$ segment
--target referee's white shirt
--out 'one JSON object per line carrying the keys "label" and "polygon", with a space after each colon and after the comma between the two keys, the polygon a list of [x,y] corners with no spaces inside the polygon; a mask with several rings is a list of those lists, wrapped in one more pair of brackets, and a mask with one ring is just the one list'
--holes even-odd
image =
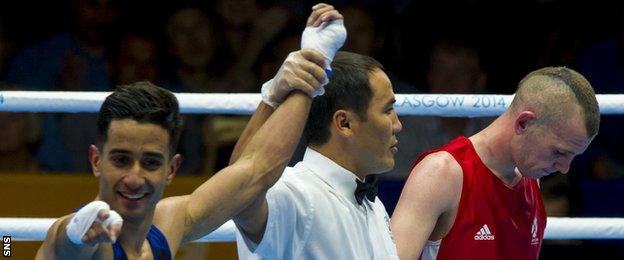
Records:
{"label": "referee's white shirt", "polygon": [[238,252],[240,259],[388,259],[398,259],[396,247],[391,234],[389,217],[382,202],[377,197],[374,203],[365,198],[362,205],[357,204],[354,194],[357,184],[355,175],[316,151],[307,148],[303,160],[292,167],[288,167],[281,178],[266,194],[269,209],[267,223],[264,235],[259,244],[255,244],[238,232],[237,236]]}

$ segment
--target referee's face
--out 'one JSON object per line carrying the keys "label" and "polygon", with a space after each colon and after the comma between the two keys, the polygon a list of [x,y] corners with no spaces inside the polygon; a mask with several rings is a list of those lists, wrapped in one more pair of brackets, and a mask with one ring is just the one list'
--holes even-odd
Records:
{"label": "referee's face", "polygon": [[398,150],[397,146],[398,142],[396,135],[403,128],[394,109],[395,98],[390,81],[385,73],[381,69],[377,69],[369,74],[369,83],[373,93],[366,112],[366,118],[355,117],[352,127],[354,135],[352,144],[355,152],[356,171],[365,174],[373,174],[386,172],[390,170],[394,167],[394,156]]}

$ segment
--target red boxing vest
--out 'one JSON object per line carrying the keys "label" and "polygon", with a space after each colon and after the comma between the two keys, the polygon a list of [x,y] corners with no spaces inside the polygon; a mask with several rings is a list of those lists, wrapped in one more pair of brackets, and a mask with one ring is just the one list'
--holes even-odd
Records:
{"label": "red boxing vest", "polygon": [[421,259],[488,259],[517,260],[538,259],[547,218],[537,181],[523,177],[513,188],[508,187],[489,170],[478,156],[470,140],[465,137],[459,137],[446,145],[434,150],[426,152],[417,159],[414,165],[421,161],[426,155],[440,151],[445,151],[451,154],[461,167],[463,172],[463,187],[457,215],[450,231],[441,241],[428,241],[421,255]]}

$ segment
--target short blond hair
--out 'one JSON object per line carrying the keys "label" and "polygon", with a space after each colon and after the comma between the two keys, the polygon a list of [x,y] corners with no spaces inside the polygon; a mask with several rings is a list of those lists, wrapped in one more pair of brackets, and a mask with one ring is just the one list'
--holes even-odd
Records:
{"label": "short blond hair", "polygon": [[569,119],[570,113],[577,112],[573,107],[578,106],[580,109],[588,137],[592,137],[596,135],[598,131],[600,122],[600,115],[598,103],[596,99],[595,93],[591,85],[584,76],[574,70],[564,67],[547,67],[533,71],[526,76],[520,81],[514,98],[509,108],[516,112],[528,108],[535,110],[538,115],[538,122],[558,122]]}

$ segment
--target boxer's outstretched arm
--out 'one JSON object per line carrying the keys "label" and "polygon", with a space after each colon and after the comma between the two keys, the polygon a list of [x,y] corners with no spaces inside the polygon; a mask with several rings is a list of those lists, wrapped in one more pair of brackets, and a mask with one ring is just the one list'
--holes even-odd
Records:
{"label": "boxer's outstretched arm", "polygon": [[[342,46],[345,38],[338,36],[343,33],[346,38],[346,31],[339,32],[344,29],[342,22],[343,17],[333,6],[325,4],[318,4],[311,8],[313,10],[306,23],[306,29],[302,38],[307,38],[307,42],[302,39],[302,47],[307,47],[320,51],[325,59],[325,64],[318,62],[316,63],[327,69],[329,64],[337,50]],[[264,195],[256,198],[252,203],[233,218],[238,228],[248,238],[255,242],[259,242],[264,235],[268,214],[268,205]],[[236,148],[245,147],[245,137],[253,135],[253,130],[263,123],[263,116],[271,110],[266,110],[261,106],[254,116],[245,130],[237,143]],[[327,22],[321,31],[305,33],[314,27],[318,27]],[[235,161],[237,154],[233,152],[231,161]],[[310,45],[310,41],[316,42]],[[313,94],[320,94],[318,92]]]}
{"label": "boxer's outstretched arm", "polygon": [[[311,103],[311,97],[318,93],[318,88],[327,83],[328,79],[324,69],[327,65],[327,59],[321,51],[305,49],[290,54],[271,83],[263,87],[263,94],[273,106],[278,105],[275,111],[261,103],[258,112],[243,135],[231,160],[231,165],[222,170],[194,191],[191,195],[171,198],[161,201],[157,207],[154,223],[165,227],[166,232],[170,234],[170,245],[188,242],[204,236],[232,217],[237,216],[259,198],[264,198],[264,193],[278,180],[294,152],[304,128]],[[313,21],[343,18],[331,6],[319,5],[315,13],[327,14],[316,17]],[[255,220],[262,225],[267,218]]]}
{"label": "boxer's outstretched arm", "polygon": [[264,102],[260,102],[260,103],[238,139],[230,157],[229,164],[230,165],[234,164],[240,157],[244,149],[249,142],[253,136],[268,119],[275,110],[275,109]]}
{"label": "boxer's outstretched arm", "polygon": [[174,235],[170,239],[181,239],[170,243],[186,243],[200,238],[213,231],[236,214],[259,196],[278,179],[294,151],[302,131],[307,115],[311,101],[309,97],[301,93],[293,93],[273,114],[254,136],[238,161],[220,171],[189,195],[168,198],[163,200],[158,204],[154,220],[157,225],[161,223],[171,223],[163,228]]}
{"label": "boxer's outstretched arm", "polygon": [[[292,53],[287,60],[283,68],[293,68],[293,73],[286,73],[275,79],[288,78],[291,85],[301,84],[300,86],[291,88],[304,91],[293,91],[275,111],[267,114],[268,118],[258,129],[256,133],[250,136],[247,143],[241,151],[238,159],[229,166],[220,171],[189,195],[169,198],[163,200],[158,204],[154,218],[154,223],[163,228],[168,235],[169,243],[174,245],[189,242],[202,237],[215,229],[238,213],[260,196],[274,183],[278,180],[296,148],[306,122],[311,102],[310,93],[326,79],[325,72],[319,64],[324,64],[324,57],[319,53],[314,51],[306,50]],[[273,108],[266,108],[268,113]]]}

